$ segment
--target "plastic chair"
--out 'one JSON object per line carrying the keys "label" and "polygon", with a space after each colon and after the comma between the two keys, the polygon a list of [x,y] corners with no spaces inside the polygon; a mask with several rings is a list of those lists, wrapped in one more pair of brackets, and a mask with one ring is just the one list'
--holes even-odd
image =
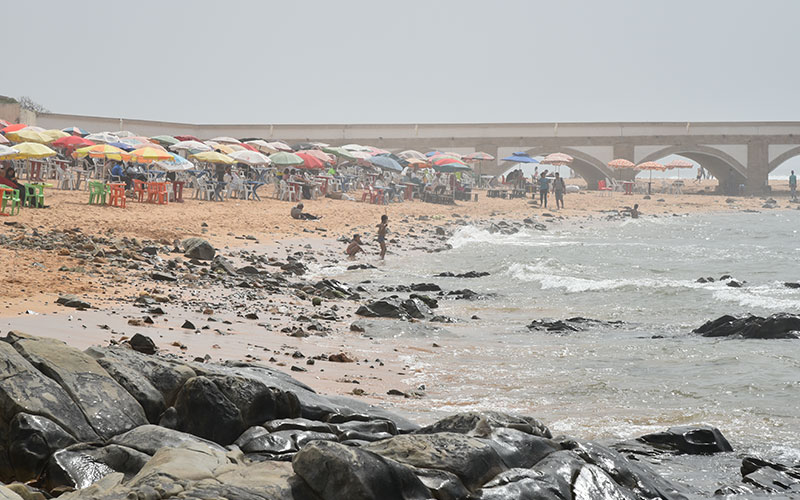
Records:
{"label": "plastic chair", "polygon": [[[19,214],[20,210],[21,203],[20,201],[19,190],[4,190],[2,194],[2,203],[0,206],[0,215],[15,215]],[[9,213],[6,213],[6,208],[10,205],[10,209]]]}
{"label": "plastic chair", "polygon": [[40,185],[26,183],[23,184],[25,191],[25,206],[33,208],[40,208],[44,207],[44,186]]}
{"label": "plastic chair", "polygon": [[144,202],[147,193],[146,186],[145,182],[137,179],[132,179],[133,185],[134,196],[138,199],[139,202]]}
{"label": "plastic chair", "polygon": [[89,191],[89,205],[106,205],[106,196],[108,193],[108,187],[103,182],[99,181],[88,181]]}
{"label": "plastic chair", "polygon": [[110,195],[109,198],[109,206],[116,206],[122,208],[126,208],[125,183],[115,183],[108,186]]}
{"label": "plastic chair", "polygon": [[599,181],[598,182],[598,192],[599,190],[601,195],[606,195],[610,196],[613,191],[613,188],[609,187],[607,187],[606,182],[605,180],[601,180]]}
{"label": "plastic chair", "polygon": [[148,182],[147,185],[148,200],[147,198],[148,203],[161,204],[168,204],[168,195],[165,182]]}

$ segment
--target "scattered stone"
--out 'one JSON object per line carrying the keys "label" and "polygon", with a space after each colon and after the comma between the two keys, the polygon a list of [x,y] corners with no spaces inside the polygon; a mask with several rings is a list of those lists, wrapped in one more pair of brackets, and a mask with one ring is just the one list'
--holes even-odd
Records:
{"label": "scattered stone", "polygon": [[157,349],[154,342],[148,337],[144,335],[136,333],[128,342],[133,350],[145,354],[151,355],[156,353]]}
{"label": "scattered stone", "polygon": [[76,296],[76,295],[67,294],[65,295],[61,295],[56,301],[56,303],[68,307],[80,309],[88,309],[92,307],[90,303]]}
{"label": "scattered stone", "polygon": [[182,328],[187,329],[195,330],[197,328],[196,327],[191,321],[187,320],[184,320],[186,321],[182,324]]}
{"label": "scattered stone", "polygon": [[334,362],[345,363],[349,363],[354,362],[354,359],[350,358],[347,354],[343,353],[339,353],[328,356],[328,361]]}
{"label": "scattered stone", "polygon": [[213,259],[216,253],[216,251],[212,245],[206,240],[201,238],[194,237],[183,240],[181,243],[184,253],[187,257],[198,260],[209,261]]}

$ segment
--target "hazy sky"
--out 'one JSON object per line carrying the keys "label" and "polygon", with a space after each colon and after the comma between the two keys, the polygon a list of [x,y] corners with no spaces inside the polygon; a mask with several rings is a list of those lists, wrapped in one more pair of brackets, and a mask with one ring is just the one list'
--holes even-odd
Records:
{"label": "hazy sky", "polygon": [[473,0],[205,1],[16,1],[2,2],[4,62],[0,71],[0,95],[30,96],[54,112],[205,123],[504,122],[645,120],[794,120],[800,118],[800,63],[800,0],[633,0],[573,1]]}

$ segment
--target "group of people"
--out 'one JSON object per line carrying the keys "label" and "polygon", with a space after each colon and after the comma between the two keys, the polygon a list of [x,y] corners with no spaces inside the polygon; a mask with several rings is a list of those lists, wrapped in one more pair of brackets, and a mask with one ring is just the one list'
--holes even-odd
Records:
{"label": "group of people", "polygon": [[[384,260],[387,249],[386,244],[386,238],[388,231],[388,216],[383,214],[380,222],[377,226],[377,241],[380,247],[380,259]],[[364,243],[361,239],[360,234],[355,234],[346,247],[345,253],[350,259],[354,259],[358,253],[364,253],[363,247]]]}
{"label": "group of people", "polygon": [[[556,203],[556,209],[564,208],[564,195],[566,191],[566,186],[564,181],[558,172],[555,173],[551,184],[551,179],[547,175],[547,171],[540,173],[538,180],[539,203],[543,208],[547,208],[548,194],[552,189]],[[535,192],[534,190],[533,197],[535,199],[536,190]]]}

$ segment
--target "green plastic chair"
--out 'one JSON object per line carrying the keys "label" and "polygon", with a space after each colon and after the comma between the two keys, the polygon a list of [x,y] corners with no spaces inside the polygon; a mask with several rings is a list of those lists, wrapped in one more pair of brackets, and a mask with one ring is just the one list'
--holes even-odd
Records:
{"label": "green plastic chair", "polygon": [[10,210],[9,215],[14,215],[19,214],[21,205],[20,201],[19,190],[14,190],[10,192],[7,191],[3,192],[2,200],[2,204],[0,207],[0,213],[6,214],[6,208],[10,205]]}
{"label": "green plastic chair", "polygon": [[25,201],[25,205],[29,207],[38,208],[43,208],[45,204],[44,201],[44,186],[40,184],[30,184],[26,183],[24,186],[26,192]]}
{"label": "green plastic chair", "polygon": [[106,197],[109,191],[107,186],[103,182],[99,181],[89,181],[89,194],[90,192],[89,204],[106,205]]}

